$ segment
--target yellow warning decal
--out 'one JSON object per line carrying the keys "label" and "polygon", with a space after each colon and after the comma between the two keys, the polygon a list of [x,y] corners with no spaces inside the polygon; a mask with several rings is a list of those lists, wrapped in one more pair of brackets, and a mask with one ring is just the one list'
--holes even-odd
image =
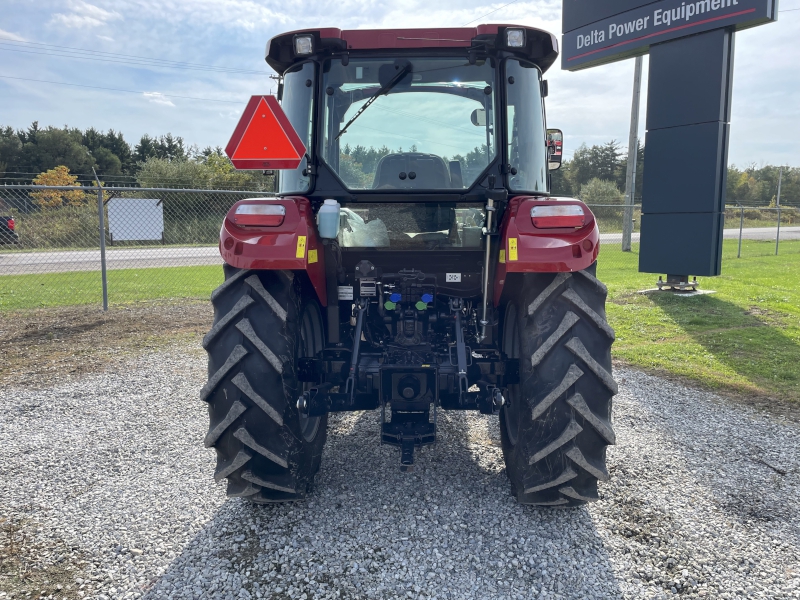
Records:
{"label": "yellow warning decal", "polygon": [[505,249],[500,249],[499,254],[499,262],[501,263],[505,263],[506,261],[506,253]]}
{"label": "yellow warning decal", "polygon": [[308,262],[309,264],[316,263],[318,260],[317,249],[310,249],[308,252]]}
{"label": "yellow warning decal", "polygon": [[508,238],[508,257],[509,261],[518,261],[518,255],[517,238]]}
{"label": "yellow warning decal", "polygon": [[296,258],[301,259],[305,257],[306,243],[306,236],[298,236],[297,243],[296,254]]}

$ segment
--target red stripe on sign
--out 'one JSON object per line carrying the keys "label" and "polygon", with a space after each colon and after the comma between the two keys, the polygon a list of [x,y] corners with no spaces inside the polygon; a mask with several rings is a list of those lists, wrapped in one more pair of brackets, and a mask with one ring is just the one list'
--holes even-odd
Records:
{"label": "red stripe on sign", "polygon": [[249,100],[241,117],[225,149],[226,155],[230,158],[234,153],[246,130],[248,124],[252,115],[255,111],[259,103],[262,96],[252,96]]}
{"label": "red stripe on sign", "polygon": [[696,22],[697,23],[686,24],[659,32],[642,36],[590,51],[567,59],[567,62],[571,61],[610,49],[626,45],[641,40],[650,38],[685,29],[720,20],[755,12],[756,8],[746,10],[711,18]]}

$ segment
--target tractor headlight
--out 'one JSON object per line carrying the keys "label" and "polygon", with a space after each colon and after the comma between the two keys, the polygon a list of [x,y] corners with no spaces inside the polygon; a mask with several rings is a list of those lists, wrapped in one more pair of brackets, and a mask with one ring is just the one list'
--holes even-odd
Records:
{"label": "tractor headlight", "polygon": [[294,38],[294,50],[296,55],[299,56],[309,55],[313,53],[314,49],[313,37],[310,35],[296,35]]}
{"label": "tractor headlight", "polygon": [[507,29],[506,32],[507,42],[507,46],[511,48],[521,48],[525,46],[525,31],[521,29]]}

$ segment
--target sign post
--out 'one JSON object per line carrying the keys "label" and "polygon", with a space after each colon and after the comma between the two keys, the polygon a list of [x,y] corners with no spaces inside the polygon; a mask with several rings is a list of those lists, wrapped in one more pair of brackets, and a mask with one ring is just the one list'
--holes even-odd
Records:
{"label": "sign post", "polygon": [[564,0],[562,69],[575,71],[650,53],[645,149],[646,157],[643,179],[642,215],[639,271],[667,274],[667,283],[687,281],[689,275],[711,276],[720,274],[726,181],[735,31],[774,21],[777,16],[776,0],[568,0]]}

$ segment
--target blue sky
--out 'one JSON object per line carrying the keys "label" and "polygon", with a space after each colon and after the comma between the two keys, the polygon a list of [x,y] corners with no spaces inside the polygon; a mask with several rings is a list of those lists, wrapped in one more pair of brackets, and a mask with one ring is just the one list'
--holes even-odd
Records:
{"label": "blue sky", "polygon": [[[0,0],[0,119],[0,124],[24,129],[37,119],[40,124],[122,130],[129,142],[136,142],[142,134],[174,133],[199,146],[225,146],[249,95],[275,90],[263,58],[266,41],[276,33],[308,27],[329,26],[355,28],[458,26],[471,21],[517,23],[561,33],[561,0],[546,0],[488,3],[475,0],[456,2],[353,0],[292,2],[267,0]],[[737,33],[732,124],[729,161],[740,166],[765,163],[800,165],[800,9],[800,0],[782,0],[779,22]],[[562,72],[556,66],[549,71],[548,124],[564,130],[567,156],[581,143],[603,143],[614,138],[627,145],[634,60],[574,73]],[[83,55],[98,59],[98,52],[120,54],[113,59],[123,61],[127,55],[204,66],[179,69],[73,58],[67,47],[90,51]],[[28,81],[24,78],[136,91],[125,93]],[[643,136],[645,87],[643,93],[641,137]]]}

